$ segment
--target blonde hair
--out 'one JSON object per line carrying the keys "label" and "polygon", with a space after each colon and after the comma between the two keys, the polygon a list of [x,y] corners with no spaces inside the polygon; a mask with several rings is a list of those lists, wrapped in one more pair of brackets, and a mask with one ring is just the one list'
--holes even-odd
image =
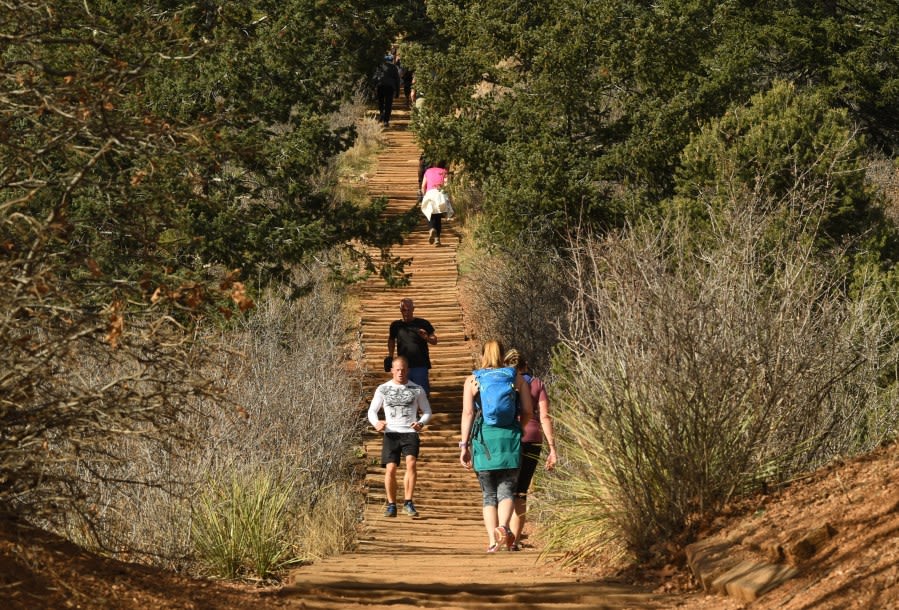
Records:
{"label": "blonde hair", "polygon": [[483,345],[481,359],[481,368],[500,368],[504,366],[503,360],[504,352],[502,344],[496,340],[490,340]]}
{"label": "blonde hair", "polygon": [[505,353],[504,360],[504,365],[514,367],[519,370],[522,370],[526,369],[527,365],[526,361],[516,348],[511,348]]}

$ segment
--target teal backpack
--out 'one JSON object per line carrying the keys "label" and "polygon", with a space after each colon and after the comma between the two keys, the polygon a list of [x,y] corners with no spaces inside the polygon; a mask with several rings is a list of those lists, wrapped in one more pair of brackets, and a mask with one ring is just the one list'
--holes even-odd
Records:
{"label": "teal backpack", "polygon": [[478,392],[475,397],[476,406],[480,409],[484,423],[491,426],[508,427],[516,423],[519,407],[518,393],[515,387],[516,371],[512,366],[507,368],[486,369],[474,370],[473,374],[478,385]]}

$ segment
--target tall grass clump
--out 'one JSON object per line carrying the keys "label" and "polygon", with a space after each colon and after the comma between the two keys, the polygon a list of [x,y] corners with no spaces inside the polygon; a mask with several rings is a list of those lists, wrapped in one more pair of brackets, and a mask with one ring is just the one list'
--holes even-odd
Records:
{"label": "tall grass clump", "polygon": [[357,481],[343,479],[332,483],[325,488],[319,489],[314,509],[300,514],[297,519],[297,526],[304,534],[301,547],[303,560],[313,561],[336,554],[346,549],[352,548],[356,541],[356,527],[361,517],[358,492],[354,485],[358,485]]}
{"label": "tall grass clump", "polygon": [[193,521],[193,536],[200,555],[210,566],[213,572],[227,578],[235,578],[245,569],[260,578],[267,578],[296,559],[297,555],[289,543],[288,531],[291,525],[287,509],[293,490],[293,481],[280,481],[266,473],[255,473],[250,477],[233,473],[230,481],[211,481],[199,496]]}
{"label": "tall grass clump", "polygon": [[750,194],[735,194],[729,206],[712,217],[707,234],[697,241],[684,218],[673,214],[662,226],[641,225],[605,238],[585,237],[573,243],[570,285],[577,292],[568,309],[568,326],[554,355],[554,408],[556,428],[564,457],[559,476],[545,479],[552,502],[542,513],[553,521],[549,549],[565,551],[574,562],[612,555],[645,557],[657,543],[690,534],[690,527],[731,499],[818,466],[833,458],[863,451],[894,435],[899,421],[896,398],[896,310],[878,272],[852,264],[841,252],[820,253],[815,238],[822,212],[814,192],[795,189],[789,205],[773,205]]}

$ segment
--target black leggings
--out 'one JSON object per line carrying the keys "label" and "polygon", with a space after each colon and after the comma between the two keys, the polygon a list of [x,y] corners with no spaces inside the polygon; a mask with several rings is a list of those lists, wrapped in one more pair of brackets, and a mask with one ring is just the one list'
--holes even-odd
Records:
{"label": "black leggings", "polygon": [[430,228],[434,230],[437,237],[441,235],[443,213],[433,213],[430,218],[428,223]]}
{"label": "black leggings", "polygon": [[529,488],[536,469],[542,448],[542,443],[522,443],[521,446],[522,455],[518,481],[515,495],[518,497],[526,497]]}
{"label": "black leggings", "polygon": [[395,92],[393,86],[383,85],[377,86],[377,91],[379,114],[379,121],[387,125],[391,119],[394,95]]}

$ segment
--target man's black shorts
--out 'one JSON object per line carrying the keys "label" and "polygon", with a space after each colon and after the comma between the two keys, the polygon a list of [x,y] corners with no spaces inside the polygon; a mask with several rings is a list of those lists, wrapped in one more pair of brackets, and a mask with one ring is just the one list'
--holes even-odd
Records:
{"label": "man's black shorts", "polygon": [[411,455],[417,458],[419,454],[420,442],[420,438],[417,432],[404,433],[390,432],[386,432],[384,436],[382,447],[381,465],[384,467],[389,463],[399,464],[403,456]]}

